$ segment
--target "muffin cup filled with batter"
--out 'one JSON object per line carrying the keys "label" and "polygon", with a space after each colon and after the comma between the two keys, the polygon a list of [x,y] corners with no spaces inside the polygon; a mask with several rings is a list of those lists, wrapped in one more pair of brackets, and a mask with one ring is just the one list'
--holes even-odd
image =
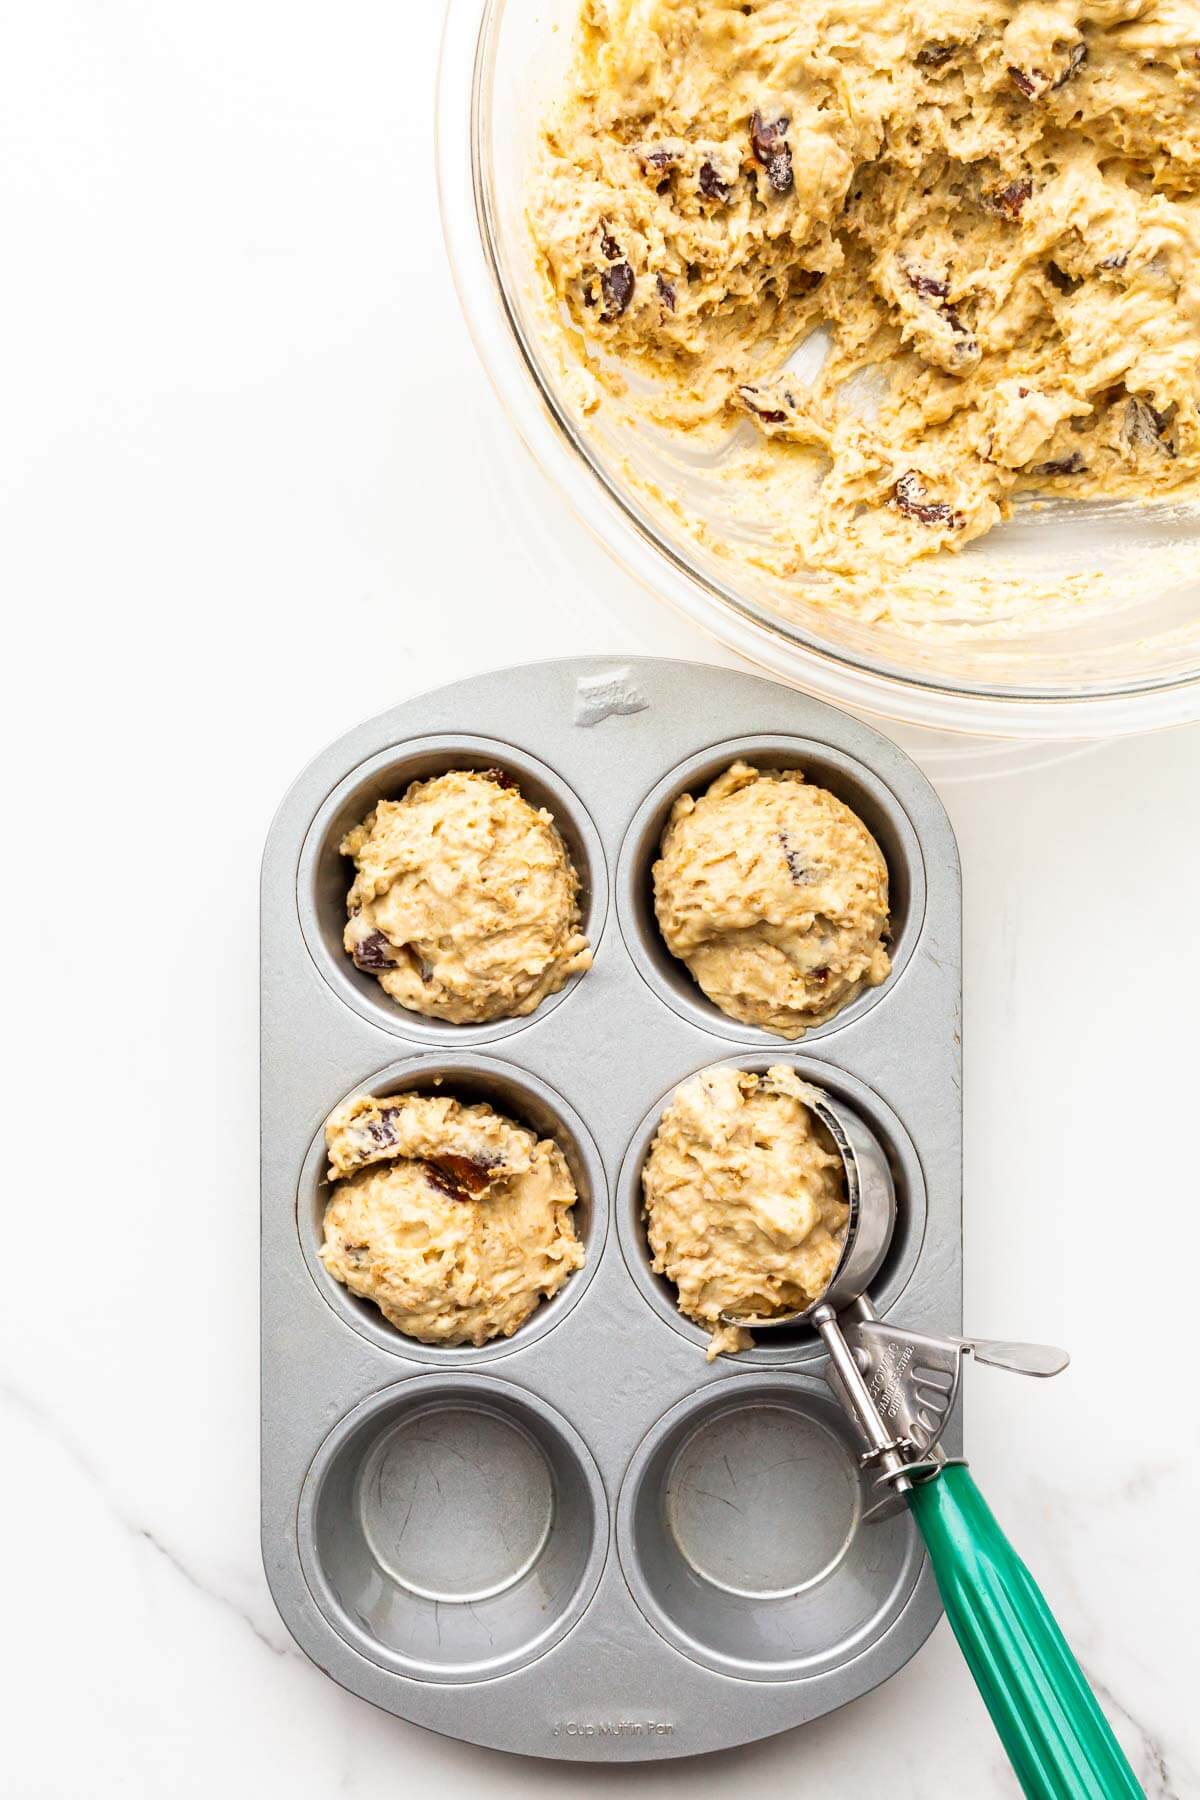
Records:
{"label": "muffin cup filled with batter", "polygon": [[425,1060],[384,1073],[371,1090],[351,1096],[334,1109],[308,1154],[301,1180],[298,1222],[309,1269],[334,1309],[364,1335],[386,1348],[424,1361],[462,1363],[502,1354],[551,1328],[579,1298],[595,1270],[606,1228],[607,1204],[599,1159],[586,1128],[564,1100],[527,1073],[467,1057],[449,1066]]}
{"label": "muffin cup filled with batter", "polygon": [[711,1332],[708,1358],[753,1347],[750,1332],[724,1322],[725,1314],[763,1317],[803,1310],[817,1302],[833,1280],[845,1247],[849,1208],[842,1158],[820,1119],[805,1103],[810,1090],[788,1065],[775,1065],[763,1075],[718,1064],[681,1083],[664,1113],[642,1170],[645,1225],[655,1269],[676,1288],[680,1310]]}
{"label": "muffin cup filled with batter", "polygon": [[370,760],[339,786],[313,823],[301,860],[298,897],[305,936],[320,972],[347,1003],[393,1032],[447,1042],[478,1042],[505,1035],[557,1003],[587,969],[603,925],[605,893],[603,858],[595,828],[579,801],[552,770],[509,744],[466,736],[420,740]]}
{"label": "muffin cup filled with batter", "polygon": [[792,1037],[829,1019],[867,988],[880,986],[890,972],[888,878],[884,857],[860,819],[829,791],[805,782],[802,771],[761,769],[739,760],[698,797],[682,794],[674,804],[653,872],[656,917],[668,948],[686,964],[702,989],[726,1015]]}
{"label": "muffin cup filled with batter", "polygon": [[858,1017],[886,991],[905,967],[922,922],[925,885],[919,847],[879,778],[828,747],[800,740],[745,738],[717,746],[665,777],[639,810],[623,847],[618,873],[618,902],[623,932],[644,976],[666,1002],[698,1025],[744,1041],[774,1042],[831,1031]]}
{"label": "muffin cup filled with batter", "polygon": [[504,769],[454,770],[411,784],[399,800],[381,801],[344,837],[339,850],[354,862],[355,876],[348,895],[344,947],[358,970],[373,975],[386,994],[410,1011],[458,1024],[524,1016],[591,964],[591,952],[580,929],[578,877],[551,813],[531,806]]}
{"label": "muffin cup filled with batter", "polygon": [[644,1118],[626,1152],[619,1178],[618,1230],[630,1278],[656,1315],[711,1358],[725,1354],[770,1368],[823,1355],[818,1335],[806,1324],[785,1327],[760,1336],[720,1324],[719,1313],[790,1311],[809,1303],[831,1279],[840,1257],[845,1196],[840,1160],[831,1163],[834,1145],[803,1099],[815,1087],[863,1119],[886,1153],[897,1195],[896,1221],[886,1257],[869,1291],[880,1316],[885,1316],[914,1272],[926,1226],[927,1197],[920,1161],[903,1124],[879,1094],[839,1068],[784,1051],[743,1055],[698,1069],[678,1083]]}

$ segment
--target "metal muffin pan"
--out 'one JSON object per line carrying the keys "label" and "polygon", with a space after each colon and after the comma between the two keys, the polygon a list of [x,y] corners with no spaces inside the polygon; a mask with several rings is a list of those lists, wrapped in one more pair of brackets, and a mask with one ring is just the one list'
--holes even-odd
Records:
{"label": "metal muffin pan", "polygon": [[[640,1219],[640,1169],[659,1114],[680,1080],[715,1061],[759,1069],[781,1059],[862,1112],[888,1149],[899,1196],[898,1230],[871,1297],[884,1315],[913,1328],[958,1331],[961,1299],[960,888],[955,839],[937,797],[907,757],[869,726],[749,674],[664,661],[580,659],[488,674],[418,698],[360,726],[314,759],[284,800],[265,848],[262,919],[262,1544],[269,1584],[284,1621],[307,1655],[349,1690],[404,1718],[477,1744],[568,1760],[636,1761],[694,1754],[748,1742],[815,1718],[878,1685],[913,1656],[940,1614],[934,1582],[907,1514],[870,1526],[852,1435],[821,1378],[824,1350],[809,1331],[706,1364],[703,1332],[677,1314],[671,1290],[652,1273]],[[512,1338],[477,1349],[418,1345],[329,1278],[317,1257],[325,1197],[322,1124],[347,1094],[434,1087],[491,1103],[560,1142],[576,1180],[585,1264]],[[649,868],[674,795],[698,789],[740,755],[765,766],[797,765],[850,803],[874,831],[889,862],[894,906],[894,970],[888,981],[794,1044],[723,1018],[664,952],[650,908]],[[424,1021],[396,1006],[340,949],[349,868],[336,846],[375,801],[441,769],[498,765],[555,815],[578,869],[594,965],[527,1018],[474,1028]]]}

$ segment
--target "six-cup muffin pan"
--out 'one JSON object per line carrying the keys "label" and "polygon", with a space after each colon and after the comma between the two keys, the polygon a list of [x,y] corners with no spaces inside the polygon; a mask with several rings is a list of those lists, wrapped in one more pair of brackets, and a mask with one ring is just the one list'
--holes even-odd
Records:
{"label": "six-cup muffin pan", "polygon": [[[315,758],[284,799],[265,850],[262,913],[262,1538],[267,1577],[284,1621],[307,1655],[350,1691],[413,1722],[480,1744],[560,1759],[625,1761],[686,1755],[744,1743],[814,1718],[878,1685],[914,1655],[940,1613],[934,1583],[908,1515],[870,1524],[854,1438],[823,1382],[821,1344],[803,1329],[707,1364],[704,1331],[678,1314],[672,1289],[652,1272],[640,1214],[640,1170],[663,1107],[680,1080],[719,1060],[758,1070],[783,1060],[865,1116],[890,1155],[899,1201],[897,1232],[871,1295],[880,1313],[912,1328],[959,1329],[961,1284],[960,891],[956,845],[941,804],[914,765],[878,732],[817,702],[750,675],[665,661],[588,659],[532,665],[475,678],[418,698],[360,726]],[[328,1276],[318,1256],[326,1198],[323,1121],[346,1096],[412,1088],[481,1099],[560,1142],[575,1177],[584,1266],[510,1338],[478,1348],[429,1347],[403,1336]],[[665,949],[652,916],[650,869],[672,800],[699,790],[739,756],[765,767],[795,766],[848,802],[872,830],[890,865],[894,968],[887,981],[793,1044],[720,1015]],[[341,949],[350,866],[337,849],[346,828],[412,781],[454,767],[501,767],[555,816],[578,869],[594,965],[527,1018],[457,1027],[404,1012]]]}

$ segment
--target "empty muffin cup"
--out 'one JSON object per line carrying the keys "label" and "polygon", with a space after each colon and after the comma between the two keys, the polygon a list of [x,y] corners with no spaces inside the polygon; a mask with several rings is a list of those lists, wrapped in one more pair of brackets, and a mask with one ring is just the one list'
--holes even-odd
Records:
{"label": "empty muffin cup", "polygon": [[595,1590],[606,1552],[607,1522],[603,1486],[591,1454],[576,1430],[544,1401],[507,1383],[476,1375],[436,1374],[416,1378],[371,1397],[335,1427],[318,1452],[304,1484],[299,1511],[300,1554],[310,1588],[326,1620],[362,1655],[399,1673],[434,1682],[482,1681],[513,1670],[541,1655],[579,1619]]}
{"label": "empty muffin cup", "polygon": [[354,875],[353,862],[340,850],[347,833],[364,820],[381,800],[401,801],[411,784],[456,771],[498,770],[534,808],[549,811],[579,881],[580,930],[594,950],[602,933],[607,901],[604,855],[596,829],[576,795],[549,767],[527,753],[498,740],[464,735],[419,738],[375,755],[351,772],[328,796],[310,825],[301,851],[297,881],[297,900],[302,930],[315,965],[332,990],[355,1011],[389,1032],[434,1044],[472,1045],[510,1035],[561,1002],[582,975],[573,974],[531,1012],[477,1023],[456,1023],[423,1014],[399,1003],[385,992],[372,972],[357,966],[344,947],[348,894]]}
{"label": "empty muffin cup", "polygon": [[663,1636],[699,1664],[745,1679],[786,1681],[822,1673],[855,1655],[856,1647],[902,1611],[920,1571],[916,1534],[903,1518],[863,1531],[864,1491],[851,1432],[832,1399],[794,1377],[758,1375],[725,1381],[683,1401],[654,1426],[633,1457],[618,1503],[617,1534],[623,1572],[638,1605]]}

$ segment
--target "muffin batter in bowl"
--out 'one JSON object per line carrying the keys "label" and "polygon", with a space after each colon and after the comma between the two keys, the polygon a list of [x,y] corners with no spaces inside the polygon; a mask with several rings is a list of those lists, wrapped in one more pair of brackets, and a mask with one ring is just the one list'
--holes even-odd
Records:
{"label": "muffin batter in bowl", "polygon": [[396,1329],[427,1344],[483,1344],[496,1337],[509,1337],[584,1261],[571,1214],[578,1196],[562,1150],[483,1104],[465,1105],[446,1095],[405,1094],[383,1099],[362,1097],[343,1104],[325,1127],[333,1192],[326,1208],[321,1258],[329,1273],[351,1291],[375,1304]]}
{"label": "muffin batter in bowl", "polygon": [[348,895],[344,946],[359,969],[374,975],[387,995],[411,1011],[455,1023],[479,1023],[528,1014],[576,973],[590,967],[591,953],[580,928],[579,879],[552,815],[529,804],[502,770],[456,771],[412,784],[399,802],[382,801],[344,838],[340,851],[355,861],[356,875]]}
{"label": "muffin batter in bowl", "polygon": [[[962,547],[993,529],[1022,492],[1067,499],[1197,497],[1200,470],[1200,7],[1184,0],[812,0],[587,0],[571,82],[546,125],[529,199],[529,219],[550,299],[576,370],[577,410],[619,405],[720,456],[756,545],[711,546],[785,576],[813,568],[880,592],[881,572]],[[710,543],[706,521],[688,521]]]}
{"label": "muffin batter in bowl", "polygon": [[827,1289],[842,1253],[848,1216],[843,1161],[805,1101],[809,1089],[792,1069],[777,1065],[761,1076],[727,1067],[711,1067],[682,1084],[665,1111],[643,1170],[644,1217],[655,1270],[676,1285],[680,1310],[713,1333],[707,1357],[751,1347],[751,1333],[721,1322],[721,1313],[761,1317],[806,1308]]}
{"label": "muffin batter in bowl", "polygon": [[655,913],[667,948],[685,963],[707,997],[727,1016],[794,1038],[830,1018],[867,988],[881,984],[891,969],[885,942],[889,925],[888,872],[881,850],[859,817],[831,792],[807,784],[799,769],[759,770],[737,761],[698,800],[685,793],[674,804],[653,873]]}

